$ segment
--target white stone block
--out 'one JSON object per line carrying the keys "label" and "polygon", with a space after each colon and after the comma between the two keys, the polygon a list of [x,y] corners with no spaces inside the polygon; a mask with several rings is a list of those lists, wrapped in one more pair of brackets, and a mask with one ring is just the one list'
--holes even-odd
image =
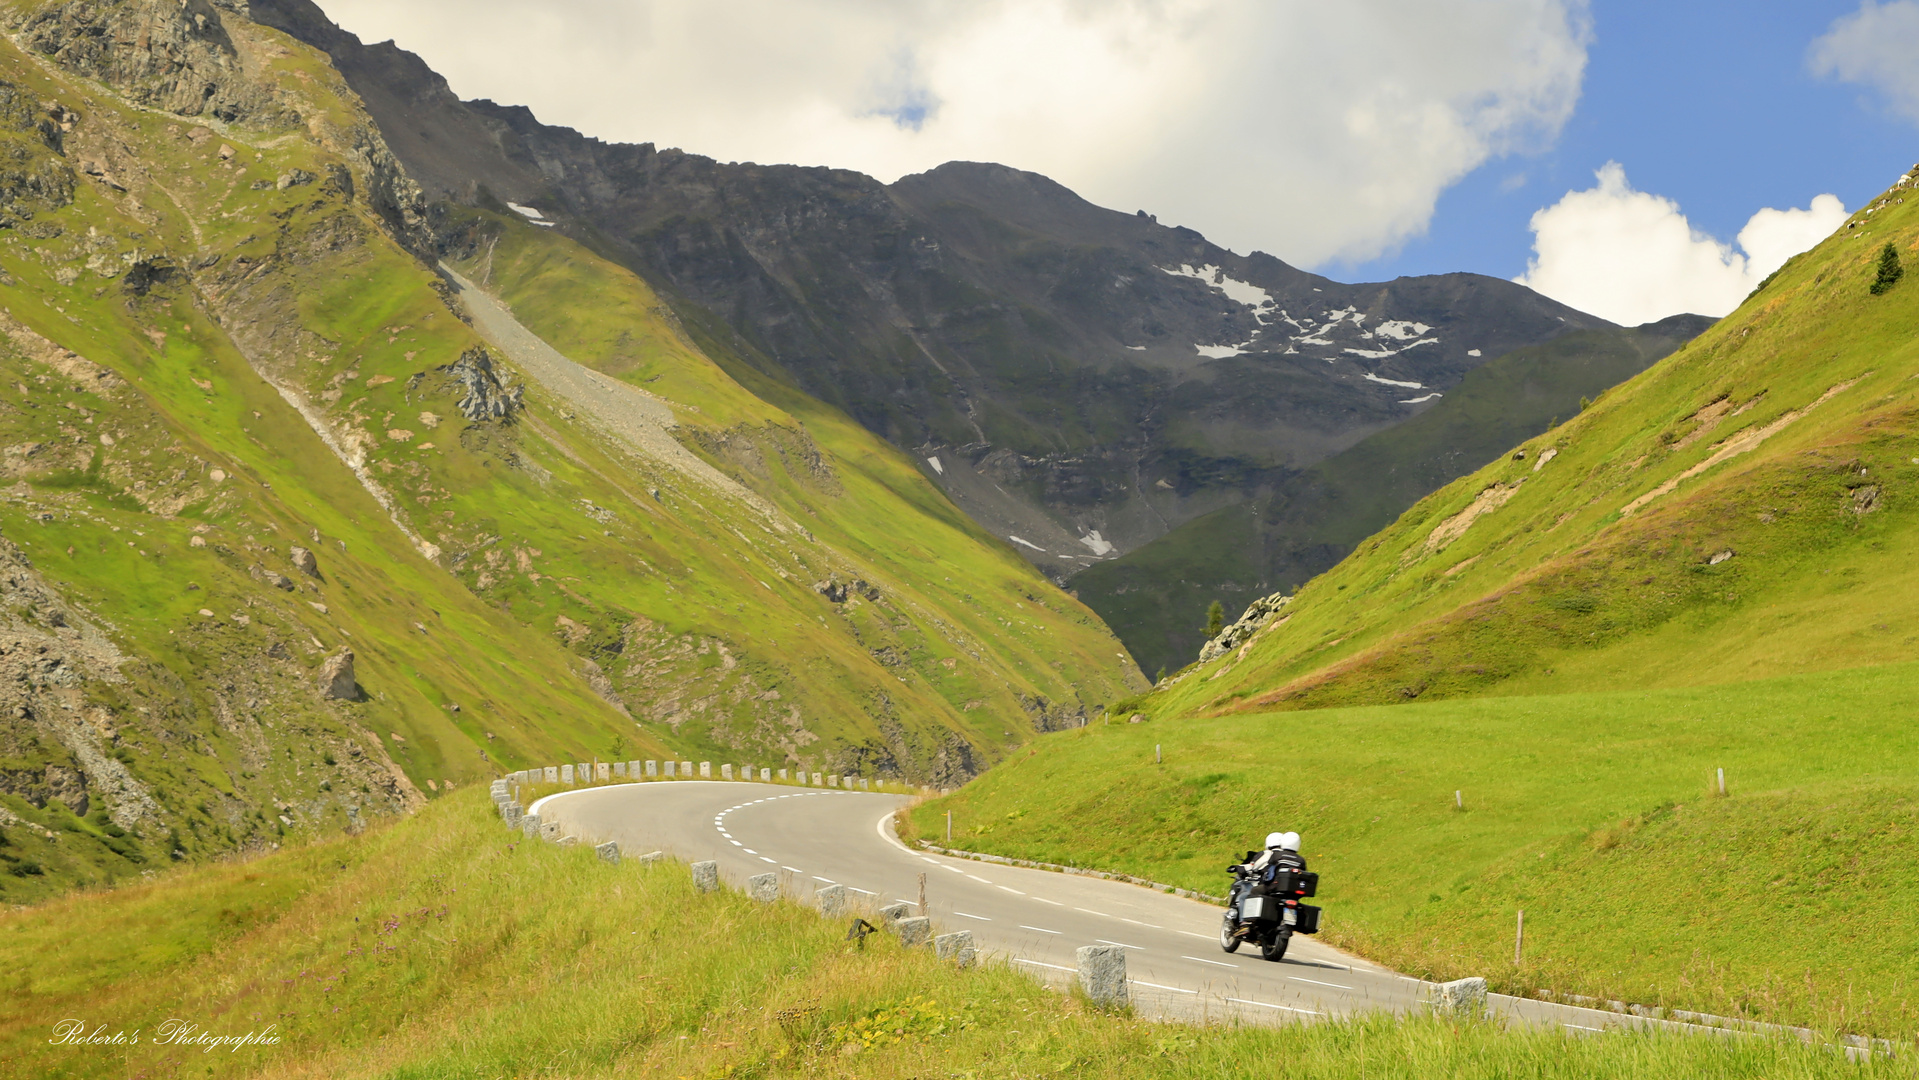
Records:
{"label": "white stone block", "polygon": [[722,764],[721,769],[721,778],[725,780],[730,780],[734,779],[734,770],[732,765],[728,764]]}
{"label": "white stone block", "polygon": [[1129,1000],[1127,981],[1126,948],[1113,945],[1095,945],[1078,948],[1076,953],[1079,985],[1089,999],[1097,1005],[1110,1007],[1125,1006]]}
{"label": "white stone block", "polygon": [[748,895],[754,900],[767,903],[777,900],[779,896],[779,888],[777,875],[772,873],[751,876],[748,881]]}
{"label": "white stone block", "polygon": [[894,922],[894,928],[903,946],[912,947],[924,946],[928,943],[930,936],[930,919],[923,916],[900,918]]}
{"label": "white stone block", "polygon": [[823,916],[836,917],[844,913],[846,906],[846,888],[841,885],[835,884],[821,887],[815,890],[816,901]]}
{"label": "white stone block", "polygon": [[574,783],[574,765],[568,764],[560,767],[561,776],[560,777],[561,782],[570,785]]}
{"label": "white stone block", "polygon": [[620,861],[621,857],[619,845],[612,840],[595,846],[595,853],[603,861],[617,865]]}
{"label": "white stone block", "polygon": [[959,931],[935,937],[933,942],[937,959],[955,962],[959,967],[971,967],[977,957],[971,931]]}
{"label": "white stone block", "polygon": [[701,762],[699,765],[699,776],[703,779],[710,779],[712,775],[712,768],[710,762]]}
{"label": "white stone block", "polygon": [[627,774],[627,763],[623,761],[618,762],[614,762],[612,766],[613,775],[618,778],[625,778]]}
{"label": "white stone block", "polygon": [[716,861],[701,861],[691,864],[690,868],[694,885],[698,892],[706,893],[718,891],[719,887],[718,865]]}
{"label": "white stone block", "polygon": [[[772,782],[772,769],[763,766],[760,770],[760,782]],[[781,779],[784,779],[783,774]]]}
{"label": "white stone block", "polygon": [[1433,1005],[1436,1011],[1451,1015],[1459,1015],[1483,1011],[1487,1002],[1487,983],[1484,978],[1470,977],[1435,985],[1433,993]]}
{"label": "white stone block", "polygon": [[538,814],[526,814],[521,819],[520,823],[524,837],[535,838],[540,835],[542,823]]}
{"label": "white stone block", "polygon": [[548,766],[543,769],[543,780],[547,783],[555,783],[559,781],[559,769],[555,766]]}
{"label": "white stone block", "polygon": [[783,768],[778,771],[778,780],[785,783],[788,779],[788,769]]}
{"label": "white stone block", "polygon": [[[659,775],[658,770],[659,762],[656,760],[647,760],[645,763],[645,776],[650,779]],[[667,765],[668,771],[667,775],[671,776],[671,769],[672,763],[668,761]]]}
{"label": "white stone block", "polygon": [[674,778],[676,775],[676,762],[669,760],[664,763],[664,776],[668,778]]}
{"label": "white stone block", "polygon": [[612,775],[610,762],[597,762],[594,766],[594,775],[596,780],[601,781],[606,781],[610,780]]}
{"label": "white stone block", "polygon": [[827,786],[832,787],[838,787],[840,778],[838,774],[827,774]]}
{"label": "white stone block", "polygon": [[652,866],[665,861],[665,854],[661,851],[654,851],[642,855],[637,858],[642,867]]}
{"label": "white stone block", "polygon": [[811,786],[822,786],[822,774],[815,772],[811,774]]}

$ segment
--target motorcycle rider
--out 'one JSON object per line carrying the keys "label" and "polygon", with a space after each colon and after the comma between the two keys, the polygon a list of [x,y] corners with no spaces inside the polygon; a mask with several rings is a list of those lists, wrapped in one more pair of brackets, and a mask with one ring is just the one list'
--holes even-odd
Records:
{"label": "motorcycle rider", "polygon": [[1270,880],[1278,870],[1289,869],[1305,872],[1307,868],[1306,862],[1298,853],[1301,838],[1297,832],[1273,832],[1266,837],[1265,850],[1257,854],[1249,852],[1247,861],[1235,868],[1239,870],[1229,898],[1229,907],[1237,918],[1240,899],[1256,885]]}

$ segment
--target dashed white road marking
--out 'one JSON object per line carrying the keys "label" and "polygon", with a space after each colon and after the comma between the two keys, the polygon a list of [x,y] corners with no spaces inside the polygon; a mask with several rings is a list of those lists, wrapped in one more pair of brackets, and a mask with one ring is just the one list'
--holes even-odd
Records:
{"label": "dashed white road marking", "polygon": [[760,856],[761,861],[777,865],[777,861],[775,859],[763,856]]}
{"label": "dashed white road marking", "polygon": [[1180,930],[1179,933],[1210,941],[1215,940],[1215,936]]}
{"label": "dashed white road marking", "polygon": [[1145,923],[1141,921],[1124,917],[1118,917],[1123,921],[1144,927],[1155,929],[1164,929],[1154,924]]}
{"label": "dashed white road marking", "polygon": [[798,874],[799,873],[803,873],[803,871],[798,868],[783,865],[782,869]]}
{"label": "dashed white road marking", "polygon": [[1296,976],[1286,976],[1289,980],[1301,982],[1324,987],[1335,988],[1353,991],[1354,987],[1338,984],[1334,984]]}
{"label": "dashed white road marking", "polygon": [[1031,960],[1023,958],[1014,957],[1011,962],[1044,967],[1063,971],[1076,972],[1077,969],[1054,964]]}
{"label": "dashed white road marking", "polygon": [[1027,895],[1021,891],[1005,886],[995,886],[1004,891],[1018,895]]}
{"label": "dashed white road marking", "polygon": [[1157,984],[1140,980],[1127,980],[1136,985],[1186,994],[1191,995],[1197,995],[1198,991],[1194,990]]}
{"label": "dashed white road marking", "polygon": [[1144,947],[1113,941],[1106,939],[1094,939],[1100,943],[1112,945],[1124,948],[1145,951]]}
{"label": "dashed white road marking", "polygon": [[1182,955],[1180,958],[1212,965],[1236,969],[1240,966],[1235,964]]}
{"label": "dashed white road marking", "polygon": [[1088,914],[1104,917],[1112,917],[1104,913],[1095,911],[1088,909],[1075,907],[1075,910]]}
{"label": "dashed white road marking", "polygon": [[981,921],[992,921],[989,917],[977,915],[961,911],[955,910],[951,913],[955,915]]}
{"label": "dashed white road marking", "polygon": [[971,879],[986,884],[993,884],[991,882],[970,873],[965,875]]}
{"label": "dashed white road marking", "polygon": [[1020,924],[1020,928],[1055,935],[1061,934],[1060,931]]}
{"label": "dashed white road marking", "polygon": [[828,884],[838,884],[833,880],[815,875],[813,878],[814,880]]}

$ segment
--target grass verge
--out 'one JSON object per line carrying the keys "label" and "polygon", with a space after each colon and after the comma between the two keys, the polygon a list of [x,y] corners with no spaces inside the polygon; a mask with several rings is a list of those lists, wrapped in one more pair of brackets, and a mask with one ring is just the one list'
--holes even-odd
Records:
{"label": "grass verge", "polygon": [[[480,792],[469,789],[386,827],[245,862],[194,868],[143,885],[70,897],[0,916],[6,1009],[0,1017],[0,1072],[16,1077],[227,1076],[426,1077],[581,1076],[744,1077],[1215,1076],[1251,1060],[1285,1061],[1300,1076],[1909,1076],[1904,1059],[1854,1065],[1829,1049],[1760,1040],[1625,1035],[1590,1038],[1427,1019],[1374,1018],[1274,1029],[1181,1027],[1098,1013],[999,966],[959,972],[880,938],[858,949],[840,928],[793,904],[758,906],[737,893],[696,895],[683,866],[603,865],[589,850],[523,842],[497,825]],[[280,1044],[211,1050],[150,1042],[164,1020],[178,1017],[215,1036],[277,1029]],[[53,1025],[70,1017],[107,1033],[141,1030],[140,1045],[92,1047],[49,1045]]]}

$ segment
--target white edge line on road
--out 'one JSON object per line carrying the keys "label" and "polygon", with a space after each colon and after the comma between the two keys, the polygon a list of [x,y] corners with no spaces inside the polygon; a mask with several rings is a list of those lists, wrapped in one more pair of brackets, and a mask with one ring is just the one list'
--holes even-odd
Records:
{"label": "white edge line on road", "polygon": [[966,872],[959,867],[941,864],[936,864],[941,866],[941,868],[952,872],[963,874]]}
{"label": "white edge line on road", "polygon": [[982,916],[956,910],[951,913],[958,916],[981,921],[993,921],[988,917]]}
{"label": "white edge line on road", "polygon": [[1187,936],[1191,936],[1210,941],[1216,940],[1215,936],[1200,934],[1193,932],[1183,931],[1176,931]]}
{"label": "white edge line on road", "polygon": [[1354,987],[1338,984],[1334,984],[1296,976],[1284,976],[1289,980],[1307,983],[1318,986],[1348,990],[1354,990]]}
{"label": "white edge line on road", "polygon": [[1198,991],[1163,985],[1134,979],[1127,980],[1136,985],[1197,996]]}
{"label": "white edge line on road", "polygon": [[1317,1016],[1322,1014],[1314,1010],[1292,1007],[1244,999],[1228,997],[1224,1000],[1236,1003],[1252,1005],[1273,1009]]}
{"label": "white edge line on road", "polygon": [[1578,1030],[1594,1032],[1604,1033],[1606,1029],[1591,1027],[1564,1022],[1562,1022],[1562,1026]]}
{"label": "white edge line on road", "polygon": [[1076,972],[1077,969],[1054,964],[1014,957],[1011,962],[1051,968],[1057,970],[1072,972]]}
{"label": "white edge line on road", "polygon": [[1123,921],[1135,924],[1141,926],[1154,929],[1164,929],[1158,925],[1145,923],[1138,920],[1122,917],[1118,917]]}
{"label": "white edge line on road", "polygon": [[1182,955],[1180,958],[1213,965],[1237,969],[1239,965],[1229,963]]}
{"label": "white edge line on road", "polygon": [[1019,924],[1019,928],[1056,935],[1061,935],[1060,931]]}

